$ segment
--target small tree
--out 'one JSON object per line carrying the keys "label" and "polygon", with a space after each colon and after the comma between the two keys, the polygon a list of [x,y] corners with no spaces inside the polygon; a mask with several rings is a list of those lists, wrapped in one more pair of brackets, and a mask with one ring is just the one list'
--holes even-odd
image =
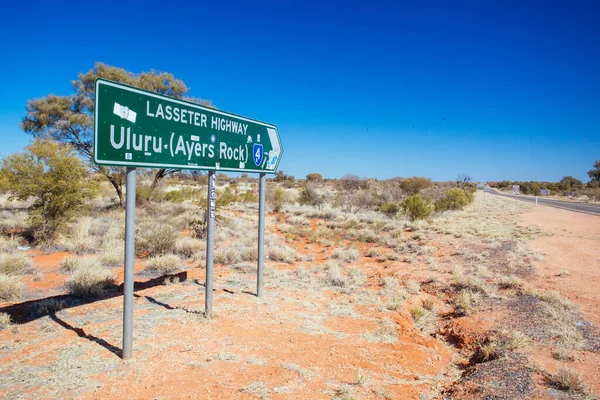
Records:
{"label": "small tree", "polygon": [[281,187],[277,187],[273,190],[268,190],[267,192],[266,201],[271,207],[274,212],[280,212],[282,209],[286,201],[285,191]]}
{"label": "small tree", "polygon": [[418,195],[413,195],[408,197],[402,202],[401,206],[403,211],[408,217],[412,221],[422,219],[426,219],[430,217],[433,213],[433,205],[430,199],[424,199]]}
{"label": "small tree", "polygon": [[58,229],[72,219],[82,207],[85,200],[93,196],[94,188],[92,181],[88,180],[86,167],[74,153],[74,149],[68,145],[63,145],[50,140],[36,140],[26,148],[25,152],[12,154],[2,161],[2,171],[8,182],[9,189],[13,193],[12,197],[21,200],[33,199],[29,217],[36,241],[41,242],[52,241]]}

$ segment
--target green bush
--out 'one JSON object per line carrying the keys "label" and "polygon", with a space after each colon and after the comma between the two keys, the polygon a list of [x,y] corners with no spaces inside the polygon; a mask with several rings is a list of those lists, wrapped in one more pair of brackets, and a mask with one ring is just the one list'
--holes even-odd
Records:
{"label": "green bush", "polygon": [[453,188],[449,189],[445,196],[435,202],[435,210],[439,212],[450,210],[461,210],[473,201],[473,193],[459,188]]}
{"label": "green bush", "polygon": [[166,192],[163,198],[167,201],[180,203],[187,200],[198,200],[203,196],[201,190],[189,187],[183,187],[180,189]]}
{"label": "green bush", "polygon": [[316,189],[314,185],[308,184],[301,189],[298,201],[301,205],[307,205],[316,207],[321,210],[325,204],[325,197],[319,194]]}
{"label": "green bush", "polygon": [[26,147],[25,152],[12,154],[2,161],[2,174],[7,183],[13,197],[22,200],[32,199],[33,202],[29,210],[29,218],[36,242],[51,242],[55,240],[58,229],[65,225],[74,218],[84,205],[86,199],[93,197],[97,189],[97,184],[89,179],[86,167],[74,152],[71,146],[60,144],[51,140],[35,140],[31,145]]}
{"label": "green bush", "polygon": [[393,217],[397,215],[401,208],[399,204],[393,203],[385,203],[380,206],[380,210],[379,211],[389,217]]}
{"label": "green bush", "polygon": [[422,219],[427,219],[432,215],[433,211],[433,206],[430,199],[424,199],[417,195],[413,195],[408,197],[402,202],[401,206],[402,210],[408,217],[412,221]]}

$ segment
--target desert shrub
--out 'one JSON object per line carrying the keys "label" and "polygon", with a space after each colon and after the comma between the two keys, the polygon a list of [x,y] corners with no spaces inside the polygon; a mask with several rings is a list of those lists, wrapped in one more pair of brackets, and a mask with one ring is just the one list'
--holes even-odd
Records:
{"label": "desert shrub", "polygon": [[585,393],[587,389],[580,375],[575,371],[562,367],[560,367],[554,375],[550,378],[551,383],[558,388],[565,391]]}
{"label": "desert shrub", "polygon": [[175,242],[174,249],[175,253],[179,254],[185,257],[191,257],[195,253],[202,250],[205,250],[205,246],[203,241],[195,238],[185,236],[183,237],[177,237]]}
{"label": "desert shrub", "polygon": [[80,267],[76,269],[70,274],[65,283],[65,286],[69,294],[74,296],[86,298],[89,297],[96,297],[104,293],[106,290],[115,286],[115,280],[111,271],[102,268],[92,267]]}
{"label": "desert shrub", "polygon": [[0,330],[6,329],[10,327],[12,325],[12,321],[10,315],[4,312],[1,312],[0,315]]}
{"label": "desert shrub", "polygon": [[316,207],[320,210],[323,208],[326,203],[326,199],[324,195],[319,194],[315,186],[311,184],[306,184],[300,191],[298,199],[299,204],[303,205],[307,205],[311,206]]}
{"label": "desert shrub", "polygon": [[33,199],[33,202],[29,210],[29,220],[36,242],[43,242],[54,241],[58,229],[68,223],[82,208],[86,199],[91,198],[94,194],[97,184],[87,178],[87,169],[79,158],[75,155],[72,147],[49,140],[35,140],[31,145],[27,146],[25,152],[12,154],[2,161],[2,172],[8,181],[8,185],[14,198],[21,200]]}
{"label": "desert shrub", "polygon": [[147,223],[145,224],[140,224],[136,230],[136,254],[141,255],[146,254],[151,256],[169,253],[174,250],[177,237],[177,232],[171,225],[162,223]]}
{"label": "desert shrub", "polygon": [[241,256],[240,248],[232,247],[220,247],[215,250],[214,257],[214,262],[218,264],[231,265],[241,261],[242,257]]}
{"label": "desert shrub", "polygon": [[176,271],[179,267],[180,261],[179,257],[173,254],[168,254],[164,255],[161,255],[149,258],[144,264],[144,271],[153,273],[166,274]]}
{"label": "desert shrub", "polygon": [[275,212],[280,212],[284,205],[286,201],[285,191],[281,187],[277,187],[273,190],[267,190],[266,201],[271,208]]}
{"label": "desert shrub", "polygon": [[413,195],[408,197],[401,203],[401,207],[403,211],[411,221],[425,219],[429,218],[433,212],[433,206],[430,200],[421,198],[421,196],[417,195]]}
{"label": "desert shrub", "polygon": [[347,249],[336,248],[333,252],[331,257],[339,260],[344,263],[354,262],[358,261],[360,256],[359,251],[355,248],[345,248]]}
{"label": "desert shrub", "polygon": [[323,176],[319,173],[310,173],[306,175],[306,180],[309,182],[322,182],[323,180]]}
{"label": "desert shrub", "polygon": [[0,299],[4,300],[8,300],[15,299],[20,297],[24,289],[24,285],[17,276],[12,276],[0,273]]}
{"label": "desert shrub", "polygon": [[13,276],[16,275],[22,275],[33,272],[33,265],[30,258],[25,255],[16,253],[14,254],[0,254],[0,273]]}
{"label": "desert shrub", "polygon": [[190,187],[185,186],[177,190],[168,191],[164,195],[164,200],[172,202],[180,203],[187,200],[196,200],[203,197],[203,193],[198,189]]}
{"label": "desert shrub", "polygon": [[19,243],[16,239],[12,238],[0,237],[0,253],[13,253],[17,251],[18,249]]}
{"label": "desert shrub", "polygon": [[113,246],[106,246],[106,250],[101,254],[99,255],[99,259],[102,265],[108,267],[114,267],[120,265],[124,262],[124,247],[122,243],[120,243]]}
{"label": "desert shrub", "polygon": [[295,250],[287,246],[281,245],[275,247],[269,247],[266,252],[267,257],[272,261],[288,263],[289,264],[293,263],[294,259],[296,258],[297,254]]}
{"label": "desert shrub", "polygon": [[416,177],[406,178],[401,180],[400,185],[401,189],[410,195],[415,195],[419,193],[423,189],[433,186],[433,182],[428,178],[420,177]]}
{"label": "desert shrub", "polygon": [[141,205],[149,201],[159,202],[165,198],[165,194],[160,190],[156,188],[152,188],[152,186],[147,184],[138,184],[136,187],[136,204]]}
{"label": "desert shrub", "polygon": [[410,309],[410,312],[413,319],[417,322],[421,320],[425,315],[426,313],[425,309],[419,306],[418,306]]}
{"label": "desert shrub", "polygon": [[349,281],[347,277],[343,274],[338,264],[330,262],[326,264],[326,271],[325,280],[326,284],[330,286],[339,287],[343,288],[349,286]]}
{"label": "desert shrub", "polygon": [[453,188],[448,190],[445,196],[435,202],[435,210],[439,212],[450,210],[461,210],[470,203],[471,203],[473,199],[472,196],[469,196],[466,191],[460,188]]}
{"label": "desert shrub", "polygon": [[380,252],[375,248],[370,248],[366,251],[365,256],[371,258],[375,258],[379,256],[380,254]]}
{"label": "desert shrub", "polygon": [[453,296],[452,301],[453,304],[459,314],[467,315],[471,313],[474,305],[476,305],[479,300],[479,293],[472,291],[468,289],[461,290]]}
{"label": "desert shrub", "polygon": [[60,264],[60,270],[63,272],[71,273],[76,271],[80,269],[90,269],[94,270],[102,268],[97,258],[93,257],[71,256],[66,256]]}
{"label": "desert shrub", "polygon": [[394,217],[398,214],[401,209],[401,208],[400,204],[392,203],[385,203],[380,206],[379,211],[389,217]]}

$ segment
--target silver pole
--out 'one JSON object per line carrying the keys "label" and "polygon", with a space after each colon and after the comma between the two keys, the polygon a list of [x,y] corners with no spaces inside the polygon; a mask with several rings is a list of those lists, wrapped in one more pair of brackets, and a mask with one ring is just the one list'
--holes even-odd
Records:
{"label": "silver pole", "polygon": [[263,293],[264,258],[264,241],[265,219],[265,209],[266,175],[261,172],[259,182],[259,212],[258,235],[258,256],[257,279],[257,296],[261,297]]}
{"label": "silver pole", "polygon": [[135,221],[136,183],[136,168],[128,167],[126,171],[126,207],[125,230],[124,278],[123,323],[123,346],[122,359],[130,359],[132,355],[132,336],[133,314],[134,269]]}
{"label": "silver pole", "polygon": [[205,301],[205,312],[207,316],[212,315],[213,307],[213,283],[214,249],[214,226],[216,203],[216,177],[214,171],[209,171],[208,176],[208,194],[207,215],[207,238],[206,261]]}

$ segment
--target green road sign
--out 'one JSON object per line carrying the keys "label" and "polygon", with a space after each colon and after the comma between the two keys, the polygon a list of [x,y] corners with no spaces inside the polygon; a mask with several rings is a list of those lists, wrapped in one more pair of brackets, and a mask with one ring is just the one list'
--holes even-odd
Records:
{"label": "green road sign", "polygon": [[95,83],[95,126],[94,159],[97,164],[105,165],[156,168],[200,169],[245,172],[274,173],[277,169],[283,150],[279,138],[277,128],[273,125],[150,92],[107,80],[97,79]]}

